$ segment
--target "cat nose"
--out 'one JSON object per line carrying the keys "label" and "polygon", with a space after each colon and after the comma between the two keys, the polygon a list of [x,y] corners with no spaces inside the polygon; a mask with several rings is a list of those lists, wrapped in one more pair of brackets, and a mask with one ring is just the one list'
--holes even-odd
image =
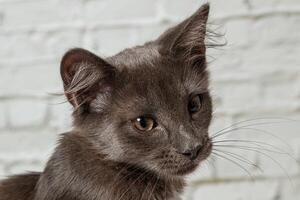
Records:
{"label": "cat nose", "polygon": [[201,151],[202,147],[202,146],[203,145],[199,144],[191,148],[189,148],[187,149],[182,152],[180,153],[185,156],[191,160],[195,160],[198,156]]}

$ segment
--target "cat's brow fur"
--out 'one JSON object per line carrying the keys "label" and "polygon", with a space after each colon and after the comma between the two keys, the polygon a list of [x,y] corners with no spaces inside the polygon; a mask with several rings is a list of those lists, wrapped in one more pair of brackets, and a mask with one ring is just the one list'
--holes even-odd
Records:
{"label": "cat's brow fur", "polygon": [[[62,135],[54,152],[42,173],[18,175],[5,180],[0,183],[0,200],[145,200],[172,200],[178,198],[184,187],[184,175],[191,172],[210,154],[211,144],[207,134],[212,114],[212,104],[208,88],[209,78],[207,70],[205,37],[209,6],[205,4],[193,15],[178,25],[168,30],[157,39],[144,45],[126,49],[114,56],[103,59],[88,51],[81,49],[73,49],[67,52],[61,61],[61,74],[64,86],[65,95],[74,108],[73,117],[73,129],[69,132]],[[151,116],[157,123],[156,128],[148,132],[141,132],[132,126],[132,121],[141,116]],[[201,110],[192,116],[188,109],[188,105],[192,96],[201,94],[202,100]],[[194,160],[190,160],[185,153],[187,149],[202,146]]]}

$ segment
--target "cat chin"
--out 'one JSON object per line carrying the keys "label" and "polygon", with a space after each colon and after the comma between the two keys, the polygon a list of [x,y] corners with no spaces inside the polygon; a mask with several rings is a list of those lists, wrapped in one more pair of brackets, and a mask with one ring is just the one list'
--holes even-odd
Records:
{"label": "cat chin", "polygon": [[192,162],[189,164],[187,164],[183,166],[179,167],[175,169],[172,169],[167,171],[166,174],[168,174],[168,176],[177,177],[183,177],[187,175],[192,173],[193,172],[199,167],[200,167],[200,166],[202,162],[194,163],[196,162]]}
{"label": "cat chin", "polygon": [[172,178],[170,179],[178,178],[182,178],[186,175],[192,173],[198,167],[200,163],[193,162],[189,162],[180,166],[176,165],[178,166],[169,167],[171,168],[157,169],[155,170],[157,174],[163,178]]}
{"label": "cat chin", "polygon": [[187,166],[183,166],[185,167],[180,168],[176,171],[174,175],[179,176],[184,176],[191,173],[196,170],[196,169],[199,165],[199,162],[198,164],[194,164],[194,163]]}

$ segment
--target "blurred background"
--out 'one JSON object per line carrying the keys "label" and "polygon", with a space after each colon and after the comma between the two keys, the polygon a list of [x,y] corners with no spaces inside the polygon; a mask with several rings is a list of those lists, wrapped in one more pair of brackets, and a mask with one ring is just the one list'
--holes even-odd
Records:
{"label": "blurred background", "polygon": [[[209,61],[209,69],[211,73],[211,89],[214,99],[214,118],[210,133],[214,135],[222,130],[216,140],[224,140],[218,148],[223,151],[213,156],[188,178],[188,187],[184,195],[184,200],[217,200],[221,199],[232,200],[291,200],[300,199],[300,169],[296,161],[300,162],[300,0],[211,0],[210,24],[213,29],[225,34],[226,46],[208,51]],[[64,52],[73,47],[83,47],[102,56],[111,56],[126,47],[133,46],[155,38],[167,28],[177,23],[194,12],[202,4],[208,2],[200,0],[42,0],[0,0],[0,174],[0,178],[13,174],[41,170],[53,150],[60,133],[71,130],[70,116],[72,109],[63,97],[52,94],[62,92],[62,85],[59,72],[59,63]]]}

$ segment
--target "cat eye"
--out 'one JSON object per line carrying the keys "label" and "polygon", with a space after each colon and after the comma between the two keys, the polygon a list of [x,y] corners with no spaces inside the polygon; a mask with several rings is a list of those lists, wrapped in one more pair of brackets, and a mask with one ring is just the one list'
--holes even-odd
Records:
{"label": "cat eye", "polygon": [[154,119],[150,117],[142,116],[140,117],[139,117],[134,120],[133,119],[133,124],[136,129],[140,131],[149,131],[155,128],[156,127],[156,123]]}
{"label": "cat eye", "polygon": [[188,111],[192,114],[196,113],[196,112],[200,111],[201,107],[202,109],[203,100],[203,96],[201,94],[197,94],[197,95],[192,96],[189,101],[188,106]]}

